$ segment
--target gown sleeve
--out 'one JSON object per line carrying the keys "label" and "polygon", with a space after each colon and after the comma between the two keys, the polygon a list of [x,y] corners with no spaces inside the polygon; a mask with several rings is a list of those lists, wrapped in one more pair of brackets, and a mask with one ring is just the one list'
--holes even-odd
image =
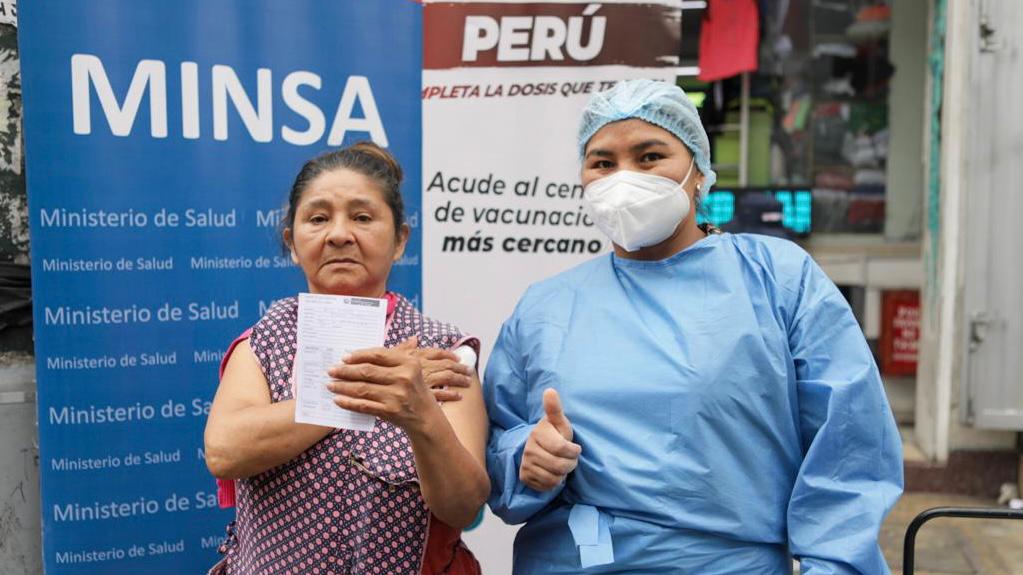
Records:
{"label": "gown sleeve", "polygon": [[889,574],[877,540],[882,521],[903,491],[902,443],[874,360],[859,326],[840,291],[808,256],[802,261],[801,280],[788,330],[789,345],[795,365],[799,424],[804,457],[791,494],[787,514],[790,551],[800,560],[803,575],[860,574]]}
{"label": "gown sleeve", "polygon": [[[527,400],[531,384],[526,367],[528,356],[521,351],[532,347],[520,340],[519,319],[516,313],[503,325],[486,367],[483,390],[491,427],[487,450],[487,466],[492,486],[489,504],[493,512],[507,523],[514,524],[525,522],[558,496],[564,487],[564,483],[550,491],[539,493],[519,481],[519,471],[524,447],[541,414],[531,415]],[[542,341],[533,343],[542,346]]]}

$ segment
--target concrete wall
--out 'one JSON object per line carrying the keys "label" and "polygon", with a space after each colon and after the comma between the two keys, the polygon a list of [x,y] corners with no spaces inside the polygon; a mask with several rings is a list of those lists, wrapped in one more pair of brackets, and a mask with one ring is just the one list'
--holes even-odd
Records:
{"label": "concrete wall", "polygon": [[40,512],[39,469],[34,385],[35,375],[31,356],[0,352],[0,575],[35,575],[42,572],[40,539],[41,535]]}
{"label": "concrete wall", "polygon": [[[32,329],[28,307],[0,315],[0,575],[35,575],[42,572],[38,446],[36,419],[34,359],[32,355]],[[0,265],[7,286],[23,281],[13,270],[24,272],[29,264],[29,234],[22,137],[22,105],[19,58],[17,47],[17,28],[0,23]],[[12,298],[0,301],[8,304]]]}
{"label": "concrete wall", "polygon": [[17,46],[17,30],[12,26],[0,23],[0,261],[11,261],[28,265],[29,237],[25,180],[23,166],[21,117],[22,113],[20,70]]}
{"label": "concrete wall", "polygon": [[[1015,449],[1017,433],[974,429],[960,424],[961,391],[964,383],[963,346],[967,340],[965,316],[966,238],[971,231],[965,223],[972,182],[970,175],[970,138],[984,137],[973,132],[974,92],[986,82],[975,75],[971,63],[978,48],[978,8],[977,3],[953,0],[932,0],[932,8],[937,7],[939,18],[944,11],[944,37],[936,39],[941,45],[936,47],[932,29],[930,53],[944,52],[940,94],[940,125],[932,128],[940,130],[940,139],[930,138],[932,147],[940,144],[939,159],[940,169],[927,177],[929,186],[936,173],[940,185],[928,194],[925,210],[929,220],[924,233],[925,284],[923,291],[923,314],[920,339],[920,361],[916,398],[915,436],[924,454],[939,462],[947,461],[950,451],[982,449]],[[1017,28],[1003,26],[1005,33],[1021,33]],[[928,78],[929,88],[937,79]],[[971,281],[983,281],[987,278],[971,278]]]}

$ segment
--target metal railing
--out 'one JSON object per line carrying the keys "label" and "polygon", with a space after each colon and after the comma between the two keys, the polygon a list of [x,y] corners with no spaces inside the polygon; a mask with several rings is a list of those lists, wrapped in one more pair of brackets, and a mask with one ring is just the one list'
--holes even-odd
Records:
{"label": "metal railing", "polygon": [[924,524],[933,519],[945,517],[956,518],[995,519],[1012,519],[1023,520],[1023,510],[1015,510],[999,508],[975,508],[939,507],[926,510],[915,517],[907,529],[904,544],[903,567],[903,575],[913,575],[915,566],[915,541],[917,533]]}

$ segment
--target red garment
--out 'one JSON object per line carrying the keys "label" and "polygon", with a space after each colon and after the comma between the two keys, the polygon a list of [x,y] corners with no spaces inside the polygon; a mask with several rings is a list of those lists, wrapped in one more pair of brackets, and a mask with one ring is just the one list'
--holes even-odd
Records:
{"label": "red garment", "polygon": [[432,515],[427,539],[427,543],[421,567],[421,575],[481,575],[481,568],[475,557],[461,540],[461,532],[447,525]]}
{"label": "red garment", "polygon": [[758,66],[757,56],[759,43],[759,14],[756,0],[709,0],[704,16],[701,31],[699,57],[699,79],[703,81],[713,81],[756,70]]}

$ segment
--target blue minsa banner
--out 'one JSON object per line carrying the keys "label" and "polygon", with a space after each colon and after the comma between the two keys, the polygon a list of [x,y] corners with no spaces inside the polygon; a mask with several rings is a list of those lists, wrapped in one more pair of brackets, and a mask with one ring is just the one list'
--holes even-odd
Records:
{"label": "blue minsa banner", "polygon": [[421,6],[408,0],[179,0],[171,3],[130,0],[50,0],[22,4],[19,15],[31,229],[46,573],[162,574],[201,573],[212,564],[233,512],[217,510],[214,481],[205,468],[202,434],[223,351],[234,337],[253,324],[274,299],[294,294],[306,287],[302,275],[279,246],[279,224],[290,183],[304,161],[329,148],[367,138],[388,145],[408,174],[404,188],[413,237],[405,258],[393,271],[391,287],[417,300],[420,292]]}

